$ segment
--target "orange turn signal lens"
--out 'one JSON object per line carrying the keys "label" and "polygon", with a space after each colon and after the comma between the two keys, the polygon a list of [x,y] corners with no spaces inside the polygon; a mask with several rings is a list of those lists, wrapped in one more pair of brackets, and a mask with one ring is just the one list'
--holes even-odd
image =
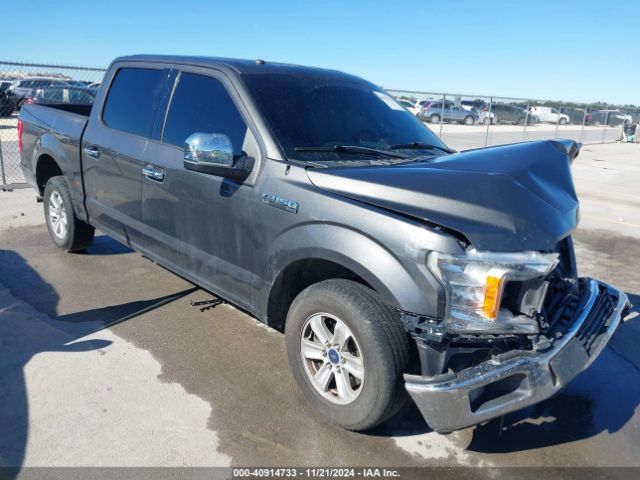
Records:
{"label": "orange turn signal lens", "polygon": [[498,276],[488,275],[486,278],[485,293],[482,308],[482,312],[484,316],[492,320],[495,320],[499,312],[503,285],[503,276]]}

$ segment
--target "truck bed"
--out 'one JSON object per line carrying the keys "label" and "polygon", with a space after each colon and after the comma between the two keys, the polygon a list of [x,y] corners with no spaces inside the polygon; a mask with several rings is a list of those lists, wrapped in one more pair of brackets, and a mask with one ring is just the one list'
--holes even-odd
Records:
{"label": "truck bed", "polygon": [[63,103],[39,103],[38,106],[60,110],[78,115],[85,117],[89,117],[92,109],[92,105],[81,104]]}
{"label": "truck bed", "polygon": [[34,187],[42,195],[45,186],[38,179],[37,165],[39,160],[44,154],[56,159],[57,164],[69,182],[69,189],[79,211],[83,211],[83,196],[84,192],[81,177],[81,141],[91,110],[91,105],[65,104],[32,104],[21,107],[19,119],[22,123],[22,146],[21,165],[26,181]]}

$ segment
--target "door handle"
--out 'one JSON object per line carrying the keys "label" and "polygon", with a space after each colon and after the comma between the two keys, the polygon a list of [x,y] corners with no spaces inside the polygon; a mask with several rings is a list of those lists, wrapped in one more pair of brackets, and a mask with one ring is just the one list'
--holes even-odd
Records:
{"label": "door handle", "polygon": [[142,170],[143,175],[152,180],[162,182],[165,176],[165,172],[163,168],[149,164],[145,164]]}
{"label": "door handle", "polygon": [[100,151],[97,147],[93,146],[87,146],[83,148],[83,152],[88,156],[92,157],[93,158],[99,158],[100,156]]}

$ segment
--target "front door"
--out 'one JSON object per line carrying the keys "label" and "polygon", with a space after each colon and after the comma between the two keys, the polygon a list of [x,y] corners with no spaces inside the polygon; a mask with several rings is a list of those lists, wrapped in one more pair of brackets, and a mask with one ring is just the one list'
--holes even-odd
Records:
{"label": "front door", "polygon": [[196,132],[224,134],[228,136],[234,146],[234,156],[249,155],[257,159],[259,155],[254,136],[222,78],[217,78],[197,69],[196,72],[182,71],[178,77],[161,136],[157,141],[151,141],[145,155],[145,173],[142,180],[142,215],[147,233],[146,243],[149,252],[171,269],[244,307],[249,307],[251,303],[252,262],[257,240],[254,234],[254,215],[257,203],[255,189],[250,184],[184,169],[184,146],[186,138]]}

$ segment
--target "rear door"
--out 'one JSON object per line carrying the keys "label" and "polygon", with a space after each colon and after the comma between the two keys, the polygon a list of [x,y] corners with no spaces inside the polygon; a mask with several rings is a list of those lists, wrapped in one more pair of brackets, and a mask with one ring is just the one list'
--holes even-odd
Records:
{"label": "rear door", "polygon": [[448,116],[451,121],[462,121],[464,118],[468,113],[469,112],[461,107],[453,105],[449,105],[448,108]]}
{"label": "rear door", "polygon": [[132,65],[114,69],[106,80],[110,85],[100,108],[94,108],[82,141],[82,152],[86,205],[89,216],[105,231],[128,244],[135,245],[140,243],[141,209],[141,182],[144,153],[154,125],[156,112],[170,73],[166,66],[142,67]]}
{"label": "rear door", "polygon": [[224,134],[230,138],[236,156],[249,155],[256,160],[256,169],[261,155],[254,131],[250,126],[250,119],[230,81],[214,70],[184,67],[178,76],[165,117],[164,126],[157,139],[151,141],[145,155],[145,166],[149,174],[142,177],[142,215],[145,226],[145,243],[147,252],[174,271],[203,285],[244,307],[250,307],[253,257],[255,250],[255,211],[259,202],[256,190],[252,184],[184,169],[184,145],[187,138],[196,132]]}

